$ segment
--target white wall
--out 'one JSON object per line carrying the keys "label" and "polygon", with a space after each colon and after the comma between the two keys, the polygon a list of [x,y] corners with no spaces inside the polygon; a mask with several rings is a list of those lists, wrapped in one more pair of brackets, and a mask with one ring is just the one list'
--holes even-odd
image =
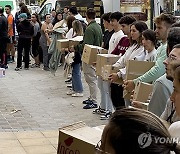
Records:
{"label": "white wall", "polygon": [[103,2],[104,7],[104,11],[105,13],[110,12],[120,11],[120,0],[102,0]]}

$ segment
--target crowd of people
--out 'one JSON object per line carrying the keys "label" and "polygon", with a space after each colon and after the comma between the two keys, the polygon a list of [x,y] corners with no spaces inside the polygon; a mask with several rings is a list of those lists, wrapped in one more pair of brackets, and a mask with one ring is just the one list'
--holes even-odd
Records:
{"label": "crowd of people", "polygon": [[[120,12],[111,12],[103,14],[101,18],[105,29],[104,33],[102,27],[95,21],[96,13],[94,9],[89,8],[86,13],[86,18],[87,24],[78,12],[76,7],[65,7],[63,12],[57,12],[54,10],[49,14],[45,14],[45,21],[41,23],[36,13],[31,15],[24,4],[20,4],[20,10],[14,18],[11,13],[11,6],[6,4],[5,9],[7,17],[3,16],[4,8],[0,7],[0,58],[1,60],[0,67],[4,68],[8,68],[8,63],[15,62],[15,25],[18,33],[17,54],[17,65],[15,69],[17,71],[22,70],[22,61],[24,61],[24,70],[35,67],[40,68],[41,61],[43,64],[43,70],[49,71],[49,62],[51,55],[48,50],[52,42],[51,38],[55,29],[60,28],[67,28],[67,32],[62,34],[62,38],[70,39],[79,36],[83,36],[83,40],[77,45],[67,48],[63,48],[60,52],[68,54],[74,52],[73,61],[71,64],[72,71],[71,76],[68,80],[72,85],[70,90],[66,94],[75,97],[83,97],[83,88],[81,70],[83,71],[85,80],[88,85],[89,91],[89,97],[82,102],[84,105],[83,109],[94,109],[92,113],[99,115],[101,120],[105,120],[110,118],[108,125],[104,129],[101,141],[101,145],[97,145],[96,150],[104,153],[118,154],[126,151],[127,154],[134,153],[140,154],[145,153],[169,154],[171,150],[178,154],[180,151],[178,144],[174,142],[163,144],[154,142],[157,140],[152,139],[152,143],[147,147],[143,148],[137,143],[138,136],[144,133],[150,133],[152,137],[162,137],[166,138],[175,137],[180,137],[180,44],[180,24],[173,15],[169,14],[163,13],[154,19],[155,27],[155,31],[151,30],[145,22],[138,20],[132,16],[124,14]],[[119,60],[112,66],[120,68],[117,73],[112,73],[109,77],[109,81],[104,81],[101,76],[96,77],[96,62],[91,65],[82,62],[81,58],[85,44],[103,47],[108,50],[108,54],[120,55]],[[129,92],[133,92],[135,85],[139,82],[143,82],[153,84],[153,90],[148,102],[147,112],[143,108],[143,102],[123,98],[123,89]],[[155,62],[155,65],[148,71],[139,77],[133,80],[125,80],[126,73],[126,64],[128,60],[144,61]],[[35,62],[29,67],[30,58],[30,48]],[[124,79],[124,84],[120,85],[113,83],[119,79]],[[99,89],[101,98],[99,104],[97,101],[98,87]],[[162,119],[170,124],[169,131]],[[42,55],[39,53],[42,49]]]}

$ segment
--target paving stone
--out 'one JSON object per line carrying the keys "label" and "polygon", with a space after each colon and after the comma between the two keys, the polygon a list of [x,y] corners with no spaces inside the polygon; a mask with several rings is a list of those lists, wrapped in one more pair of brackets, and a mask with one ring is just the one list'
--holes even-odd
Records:
{"label": "paving stone", "polygon": [[[39,130],[46,130],[53,129],[58,130],[58,128],[78,121],[83,121],[90,126],[94,126],[104,124],[108,121],[100,121],[98,116],[92,114],[92,110],[83,110],[82,108],[83,106],[82,101],[87,98],[89,93],[87,85],[83,78],[84,92],[84,98],[73,98],[66,95],[66,91],[70,90],[66,86],[63,75],[63,69],[61,66],[57,71],[56,76],[54,76],[48,72],[43,71],[40,69],[31,69],[28,71],[23,70],[18,72],[14,71],[15,64],[9,64],[9,68],[6,72],[6,77],[1,79],[0,82],[1,87],[0,90],[1,95],[0,96],[0,132],[7,131],[18,132],[16,131]],[[13,109],[20,110],[15,113],[11,113]]]}

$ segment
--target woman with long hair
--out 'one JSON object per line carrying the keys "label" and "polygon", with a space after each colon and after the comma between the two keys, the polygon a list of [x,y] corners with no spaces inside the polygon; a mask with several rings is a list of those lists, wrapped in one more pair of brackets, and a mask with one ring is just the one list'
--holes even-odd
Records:
{"label": "woman with long hair", "polygon": [[[79,52],[74,52],[74,54],[73,63],[71,64],[72,68],[72,89],[66,93],[68,94],[66,95],[71,95],[73,97],[82,97],[83,95],[83,88],[81,78],[81,65],[82,61],[81,60],[81,56]],[[71,35],[74,37],[79,36],[83,36],[83,28],[81,22],[78,20],[74,20],[72,23],[73,34]],[[71,48],[70,51],[71,53]]]}
{"label": "woman with long hair", "polygon": [[57,23],[63,19],[63,16],[61,12],[57,12],[59,13],[56,13],[56,15],[52,22],[53,27],[56,23]]}
{"label": "woman with long hair", "polygon": [[[130,36],[132,36],[128,39],[130,39],[130,46],[126,51],[124,55],[120,57],[120,59],[112,66],[117,67],[121,68],[119,69],[121,70],[117,73],[112,73],[109,78],[112,82],[114,82],[119,78],[125,79],[124,78],[126,74],[126,64],[128,60],[134,60],[141,61],[145,60],[146,54],[146,52],[142,43],[142,35],[143,31],[147,30],[148,28],[147,24],[144,22],[140,21],[136,21],[134,22],[133,22],[130,28]],[[123,106],[123,103],[125,104],[124,102],[122,102],[112,101],[115,108],[116,109],[117,109],[122,106]],[[123,87],[120,92],[120,94],[123,98]],[[128,105],[128,104],[125,105],[129,106]],[[113,97],[112,100],[114,99]]]}

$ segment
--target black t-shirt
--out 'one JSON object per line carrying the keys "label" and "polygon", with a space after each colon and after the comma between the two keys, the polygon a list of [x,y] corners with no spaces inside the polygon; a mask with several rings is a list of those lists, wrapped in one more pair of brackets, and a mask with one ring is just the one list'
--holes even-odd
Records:
{"label": "black t-shirt", "polygon": [[114,32],[114,31],[113,29],[110,33],[107,29],[104,33],[103,39],[104,45],[103,49],[104,48],[108,50],[109,48],[109,42],[111,37]]}
{"label": "black t-shirt", "polygon": [[8,38],[8,24],[7,19],[4,15],[0,15],[0,38]]}

